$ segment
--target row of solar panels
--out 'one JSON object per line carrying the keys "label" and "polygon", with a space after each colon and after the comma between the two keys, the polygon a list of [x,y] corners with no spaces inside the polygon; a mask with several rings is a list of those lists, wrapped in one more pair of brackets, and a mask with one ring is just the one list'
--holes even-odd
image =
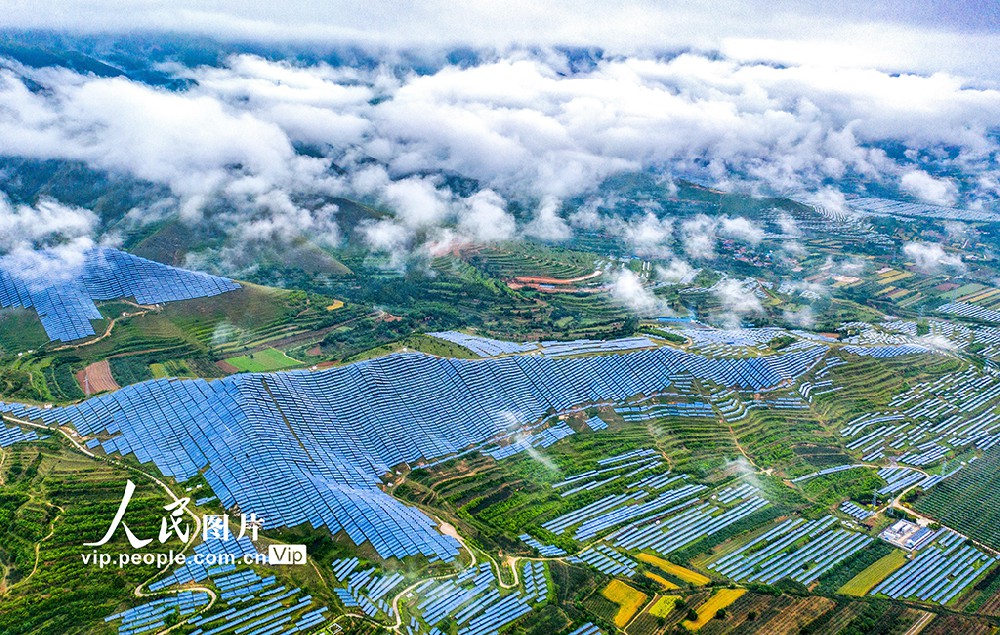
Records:
{"label": "row of solar panels", "polygon": [[228,279],[180,269],[148,260],[110,248],[93,248],[86,253],[81,264],[68,268],[53,254],[42,252],[35,258],[27,259],[8,256],[0,259],[0,308],[9,307],[35,308],[50,340],[70,341],[95,335],[91,321],[102,317],[94,302],[123,298],[134,298],[139,304],[154,304],[212,296],[238,289],[240,285]]}
{"label": "row of solar panels", "polygon": [[220,380],[153,380],[94,398],[74,406],[49,410],[0,405],[0,409],[48,423],[72,423],[82,435],[101,435],[104,451],[132,452],[141,462],[153,461],[164,474],[182,481],[202,472],[223,506],[259,514],[268,526],[325,525],[333,532],[344,531],[358,544],[369,541],[382,557],[422,554],[451,560],[457,553],[457,541],[437,532],[431,518],[378,490],[379,479],[395,465],[431,460],[510,434],[513,426],[539,420],[546,412],[567,410],[577,404],[607,399],[620,399],[664,390],[675,377],[686,375],[755,391],[769,388],[802,374],[822,359],[825,346],[788,354],[746,359],[713,360],[670,348],[612,356],[566,359],[515,357],[480,360],[453,360],[414,354],[388,356],[320,372],[297,371],[271,374],[242,374]]}

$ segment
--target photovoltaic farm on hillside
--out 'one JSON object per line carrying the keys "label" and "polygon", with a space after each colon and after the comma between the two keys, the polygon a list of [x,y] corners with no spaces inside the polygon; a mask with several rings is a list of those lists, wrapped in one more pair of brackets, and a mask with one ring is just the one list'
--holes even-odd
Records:
{"label": "photovoltaic farm on hillside", "polygon": [[238,284],[228,279],[171,267],[110,248],[93,248],[84,253],[82,263],[70,265],[61,262],[54,253],[42,252],[29,259],[9,254],[0,260],[0,308],[9,307],[31,308],[36,311],[50,340],[69,342],[95,335],[92,321],[104,318],[94,302],[134,298],[139,305],[148,305],[213,296],[240,288]]}
{"label": "photovoltaic farm on hillside", "polygon": [[357,544],[369,540],[382,556],[421,554],[452,558],[457,553],[454,539],[436,533],[428,516],[393,499],[376,488],[382,476],[400,463],[416,464],[455,453],[510,434],[510,420],[495,413],[513,412],[522,426],[534,422],[548,412],[567,410],[579,404],[655,393],[669,387],[676,376],[698,377],[750,390],[764,390],[800,376],[821,359],[826,347],[817,346],[781,355],[746,359],[712,359],[667,348],[619,355],[557,359],[531,356],[475,360],[444,359],[412,354],[393,355],[326,371],[239,375],[217,381],[153,380],[67,408],[40,410],[11,404],[0,407],[18,416],[73,425],[84,435],[109,434],[110,439],[90,442],[108,452],[133,453],[142,462],[153,461],[164,474],[185,481],[207,467],[205,477],[224,504],[255,511],[274,525],[325,525],[335,532],[344,529]]}
{"label": "photovoltaic farm on hillside", "polygon": [[[657,598],[628,584],[657,584],[667,592],[691,593],[713,579],[744,585],[840,586],[870,564],[874,536],[856,523],[873,515],[867,499],[837,492],[825,514],[800,515],[781,491],[788,488],[808,494],[840,482],[872,484],[883,499],[919,486],[932,492],[948,476],[917,471],[941,459],[927,442],[933,439],[950,453],[993,440],[997,427],[988,404],[969,392],[973,388],[991,394],[996,380],[972,367],[950,374],[947,357],[905,341],[859,341],[843,346],[781,330],[698,331],[688,351],[656,344],[651,338],[566,342],[548,356],[544,344],[525,346],[449,333],[444,337],[477,351],[478,359],[445,358],[413,353],[396,354],[323,370],[239,374],[219,380],[163,379],[144,382],[67,407],[44,408],[0,403],[0,411],[39,423],[73,425],[93,451],[132,456],[182,483],[203,478],[214,494],[197,501],[256,514],[270,527],[324,527],[383,558],[424,556],[432,566],[459,567],[461,545],[430,516],[419,497],[387,487],[386,482],[413,469],[413,482],[433,485],[437,466],[469,465],[471,503],[439,491],[477,523],[488,523],[519,537],[519,549],[625,582],[631,596]],[[405,602],[407,634],[443,634],[452,622],[461,634],[491,635],[550,601],[550,564],[524,560],[515,592],[485,563],[451,579],[424,581]],[[124,632],[144,632],[169,614],[198,615],[191,624],[206,633],[223,633],[229,617],[266,629],[270,616],[312,624],[323,612],[309,595],[278,588],[271,579],[249,571],[184,571],[155,584],[157,589],[210,578],[247,606],[228,613],[207,611],[198,593],[148,603],[108,618]],[[995,567],[995,560],[981,550],[963,547],[952,534],[942,534],[916,548],[913,564],[874,577],[863,593],[943,605],[965,596]],[[338,603],[378,620],[396,619],[390,596],[410,584],[399,571],[345,557],[331,563]],[[905,367],[917,380],[851,388],[852,399],[874,390],[892,411],[870,406],[838,427],[822,428],[818,413],[853,412],[853,401],[844,400],[844,369],[885,367]],[[736,472],[714,476],[743,445],[764,459],[776,433],[782,440],[781,464],[798,474],[776,489]],[[787,445],[818,441],[813,430],[859,459],[875,443],[900,461],[877,469],[851,463],[849,454],[797,458]],[[587,456],[577,470],[574,458],[529,488],[503,479],[504,469],[539,470],[538,453]],[[641,625],[648,621],[646,602],[626,608],[596,591],[584,604],[617,624],[625,611]],[[0,446],[35,438],[10,427]],[[790,337],[780,352],[769,348],[775,337]],[[699,614],[698,628],[711,629],[711,617]],[[936,576],[934,585],[920,585],[921,576]]]}

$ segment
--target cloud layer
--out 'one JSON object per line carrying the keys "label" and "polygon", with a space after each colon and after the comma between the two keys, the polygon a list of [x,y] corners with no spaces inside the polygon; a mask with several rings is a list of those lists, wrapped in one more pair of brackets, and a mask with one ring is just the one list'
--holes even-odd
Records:
{"label": "cloud layer", "polygon": [[53,29],[89,33],[125,33],[166,32],[212,36],[229,40],[308,43],[319,47],[345,43],[363,46],[443,48],[461,46],[506,49],[514,45],[600,47],[616,53],[691,50],[721,52],[732,58],[799,64],[871,66],[895,72],[949,70],[997,77],[1000,15],[984,3],[967,0],[942,3],[848,0],[833,4],[816,0],[764,3],[741,0],[691,0],[681,3],[635,0],[611,3],[587,0],[570,3],[543,3],[513,0],[501,4],[479,0],[456,3],[439,0],[405,4],[388,0],[304,0],[292,3],[248,3],[231,0],[175,0],[170,3],[93,0],[74,1],[71,11],[59,0],[6,2],[2,24],[8,28]]}
{"label": "cloud layer", "polygon": [[[565,201],[593,195],[604,178],[625,172],[649,170],[663,177],[690,177],[726,189],[802,196],[823,192],[833,201],[840,195],[828,184],[848,180],[876,185],[940,204],[990,205],[996,196],[1000,93],[947,74],[895,75],[873,70],[811,66],[784,67],[688,53],[672,57],[610,56],[579,69],[563,52],[530,49],[483,57],[479,62],[420,72],[407,67],[351,68],[277,61],[237,54],[218,67],[166,65],[161,70],[191,83],[185,90],[170,91],[122,78],[102,78],[54,68],[31,70],[9,62],[0,71],[0,153],[8,156],[71,159],[167,186],[182,217],[192,222],[213,221],[244,239],[289,240],[302,235],[332,243],[341,238],[336,206],[327,203],[335,196],[360,197],[388,209],[392,215],[365,225],[363,235],[371,247],[401,257],[415,249],[436,252],[466,242],[502,241],[522,234],[548,240],[567,240],[575,226],[599,226],[621,237],[639,256],[666,257],[676,249],[692,259],[711,258],[721,237],[757,244],[763,229],[747,219],[696,217],[674,224],[651,205],[644,216],[621,218],[585,208],[567,219]],[[519,223],[509,209],[513,202],[529,210]],[[782,230],[793,236],[797,229],[786,221]]]}

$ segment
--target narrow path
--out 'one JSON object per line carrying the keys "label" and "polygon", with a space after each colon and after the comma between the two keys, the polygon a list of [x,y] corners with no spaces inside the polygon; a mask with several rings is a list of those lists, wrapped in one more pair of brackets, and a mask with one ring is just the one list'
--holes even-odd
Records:
{"label": "narrow path", "polygon": [[[136,467],[109,457],[99,457],[78,442],[75,437],[76,433],[63,427],[53,427],[35,423],[5,414],[1,414],[0,420],[7,420],[25,426],[51,431],[56,430],[72,444],[74,448],[92,459],[110,464],[140,475],[152,481],[162,489],[175,504],[181,499],[167,484],[157,477]],[[201,535],[201,519],[191,508],[185,507],[186,512],[194,522],[194,528],[190,532],[188,539],[181,551],[182,554],[188,551],[197,537]],[[155,593],[148,593],[143,591],[143,587],[153,580],[167,572],[173,564],[168,565],[135,588],[134,595],[140,597],[175,594],[180,591],[166,591]],[[194,614],[194,616],[208,609],[212,603]]]}
{"label": "narrow path", "polygon": [[35,559],[32,571],[24,578],[9,587],[5,587],[3,594],[25,583],[37,572],[40,561],[40,550],[41,544],[50,538],[54,535],[55,526],[58,520],[65,514],[65,509],[52,503],[45,502],[45,504],[54,507],[60,511],[52,520],[50,524],[50,529],[49,533],[34,545]]}
{"label": "narrow path", "polygon": [[54,352],[66,350],[74,350],[95,344],[105,339],[111,335],[112,331],[118,320],[145,315],[154,310],[154,307],[141,307],[145,309],[134,313],[124,313],[120,316],[111,319],[104,333],[98,337],[75,344],[67,344],[50,349]]}
{"label": "narrow path", "polygon": [[767,473],[759,467],[748,454],[740,443],[737,436],[734,431],[731,424],[723,418],[722,421],[727,427],[737,448],[742,455],[748,462],[751,465],[760,473]]}
{"label": "narrow path", "polygon": [[924,612],[922,614],[903,635],[916,635],[919,633],[936,617],[936,613]]}
{"label": "narrow path", "polygon": [[181,627],[186,625],[188,619],[205,612],[211,608],[218,601],[218,596],[212,589],[202,586],[189,586],[182,589],[167,591],[149,595],[166,595],[194,591],[202,592],[210,596],[210,600],[207,605],[181,620],[175,625],[159,631],[154,635],[163,635]]}

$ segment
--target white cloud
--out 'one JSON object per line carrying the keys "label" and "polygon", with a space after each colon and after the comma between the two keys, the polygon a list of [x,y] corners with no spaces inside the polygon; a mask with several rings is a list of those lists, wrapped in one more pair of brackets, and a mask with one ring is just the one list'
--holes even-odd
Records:
{"label": "white cloud", "polygon": [[904,245],[903,251],[908,258],[914,261],[915,268],[923,273],[934,274],[949,271],[958,275],[966,270],[960,255],[946,252],[940,244],[923,242],[909,242]]}
{"label": "white cloud", "polygon": [[754,293],[753,288],[735,279],[725,279],[718,282],[713,288],[713,294],[721,306],[723,313],[720,317],[726,325],[733,328],[738,327],[744,317],[752,315],[764,315],[764,309],[760,300]]}
{"label": "white cloud", "polygon": [[669,245],[673,242],[673,220],[668,217],[659,217],[651,211],[642,216],[631,219],[627,221],[620,218],[611,219],[608,223],[610,232],[620,236],[636,255],[644,257],[663,257],[670,253]]}
{"label": "white cloud", "polygon": [[405,266],[407,256],[412,246],[413,233],[404,226],[390,219],[383,219],[378,221],[368,222],[362,226],[361,231],[367,244],[373,251],[390,254],[390,266],[399,269]]}
{"label": "white cloud", "polygon": [[807,251],[804,245],[799,240],[786,240],[781,245],[781,250],[788,255],[794,258],[803,257],[807,255]]}
{"label": "white cloud", "polygon": [[460,232],[472,237],[474,241],[481,243],[497,242],[512,239],[516,232],[516,224],[514,218],[505,210],[505,202],[501,197],[491,190],[486,190],[477,193],[465,200],[466,205],[459,213],[458,227]]}
{"label": "white cloud", "polygon": [[756,224],[743,217],[722,217],[719,221],[719,232],[720,236],[736,239],[754,245],[759,244],[764,237],[764,230]]}
{"label": "white cloud", "polygon": [[505,49],[515,43],[531,46],[560,45],[608,48],[617,53],[686,49],[719,50],[734,58],[782,63],[868,67],[873,65],[894,71],[955,69],[972,74],[997,74],[997,19],[980,4],[963,0],[943,6],[932,3],[906,3],[898,0],[876,3],[851,0],[834,4],[814,0],[776,5],[735,0],[693,0],[683,3],[631,0],[612,4],[590,0],[571,3],[544,3],[510,0],[502,5],[481,0],[458,3],[433,0],[412,4],[374,0],[308,0],[292,3],[239,3],[234,0],[176,0],[169,4],[115,0],[90,0],[75,3],[71,12],[58,0],[36,0],[5,5],[4,23],[7,28],[52,28],[89,33],[125,32],[143,34],[154,31],[214,36],[242,41],[301,42],[326,46],[337,43],[373,47],[417,46],[435,49],[457,44]]}
{"label": "white cloud", "polygon": [[89,237],[94,231],[98,223],[98,218],[92,211],[64,205],[50,199],[42,199],[36,206],[12,205],[8,199],[0,193],[0,254],[14,250],[50,247],[78,238]]}
{"label": "white cloud", "polygon": [[408,227],[418,229],[440,225],[447,217],[449,212],[447,195],[438,189],[428,180],[417,178],[408,178],[397,181],[388,182],[381,188],[381,196],[389,208],[393,210],[397,219]]}
{"label": "white cloud", "polygon": [[[751,219],[694,217],[675,226],[654,211],[628,219],[607,219],[585,205],[569,221],[561,216],[562,202],[591,194],[607,176],[635,170],[688,175],[717,185],[751,191],[801,195],[815,190],[831,179],[851,178],[901,186],[927,200],[955,202],[957,186],[889,156],[879,148],[886,142],[902,143],[915,157],[952,146],[959,157],[940,161],[976,184],[976,196],[989,196],[990,157],[1000,150],[988,131],[1000,128],[1000,93],[951,75],[891,74],[865,69],[773,65],[688,53],[665,59],[648,55],[612,56],[575,67],[563,53],[514,49],[503,53],[481,52],[482,61],[418,73],[390,68],[396,53],[385,53],[387,66],[373,69],[306,65],[238,54],[219,67],[165,68],[194,82],[186,90],[166,91],[122,78],[103,78],[60,70],[0,69],[0,155],[81,160],[98,169],[127,173],[169,187],[173,203],[186,220],[257,231],[277,239],[320,234],[332,243],[339,236],[334,209],[321,203],[331,196],[358,196],[386,207],[407,237],[392,244],[415,246],[419,234],[440,241],[446,227],[456,239],[488,242],[523,235],[557,241],[569,239],[573,227],[601,227],[623,237],[638,255],[666,257],[676,237],[687,258],[712,259],[720,235],[756,244],[764,233]],[[519,228],[505,208],[509,200],[538,210]],[[453,193],[442,174],[478,184],[480,193]],[[841,193],[824,188],[815,199],[834,209],[846,209]],[[209,219],[219,199],[235,206],[237,213]],[[324,156],[297,154],[297,143],[314,144]],[[780,225],[792,236],[792,224]]]}
{"label": "white cloud", "polygon": [[696,275],[698,271],[685,261],[676,258],[671,260],[667,266],[657,266],[656,269],[657,278],[669,284],[675,284],[690,281]]}
{"label": "white cloud", "polygon": [[610,290],[611,299],[617,304],[641,316],[646,317],[673,315],[672,311],[667,303],[656,296],[651,290],[644,286],[641,278],[629,269],[621,269],[615,276],[611,283]]}
{"label": "white cloud", "polygon": [[865,271],[867,263],[862,259],[856,258],[848,258],[840,261],[837,265],[837,269],[842,275],[851,276],[859,276]]}
{"label": "white cloud", "polygon": [[794,218],[790,215],[784,212],[778,215],[777,223],[780,229],[785,236],[794,237],[798,237],[802,236],[802,232]]}
{"label": "white cloud", "polygon": [[831,256],[827,256],[822,268],[830,275],[849,276],[861,276],[867,267],[867,261],[861,258],[851,257],[836,260]]}
{"label": "white cloud", "polygon": [[816,318],[815,313],[811,306],[806,305],[794,311],[786,310],[783,311],[783,317],[786,322],[791,325],[799,328],[810,329],[815,326]]}
{"label": "white cloud", "polygon": [[936,178],[921,170],[912,170],[904,174],[900,180],[902,190],[927,203],[943,206],[953,206],[958,201],[958,189],[955,183],[949,179]]}
{"label": "white cloud", "polygon": [[962,241],[970,237],[970,229],[968,225],[959,221],[943,221],[942,225],[948,238],[953,241]]}
{"label": "white cloud", "polygon": [[16,274],[19,279],[28,285],[43,288],[51,287],[54,282],[63,282],[77,277],[83,269],[87,252],[95,247],[95,242],[89,237],[79,236],[40,250],[23,246],[16,247],[3,256],[3,268]]}
{"label": "white cloud", "polygon": [[822,188],[811,196],[809,198],[809,202],[831,214],[836,216],[847,217],[854,217],[858,215],[848,206],[846,198],[842,192],[834,188],[826,186]]}
{"label": "white cloud", "polygon": [[684,251],[690,257],[696,259],[711,259],[715,257],[715,239],[716,221],[704,215],[699,215],[681,222],[681,239]]}
{"label": "white cloud", "polygon": [[525,235],[547,241],[565,241],[571,237],[572,231],[566,221],[559,214],[561,204],[559,200],[550,197],[543,200],[531,222],[524,228]]}
{"label": "white cloud", "polygon": [[759,244],[764,237],[765,233],[759,225],[743,217],[722,216],[718,218],[714,218],[700,214],[680,222],[680,240],[684,251],[687,256],[694,259],[711,259],[715,257],[718,237],[733,239],[753,245]]}

